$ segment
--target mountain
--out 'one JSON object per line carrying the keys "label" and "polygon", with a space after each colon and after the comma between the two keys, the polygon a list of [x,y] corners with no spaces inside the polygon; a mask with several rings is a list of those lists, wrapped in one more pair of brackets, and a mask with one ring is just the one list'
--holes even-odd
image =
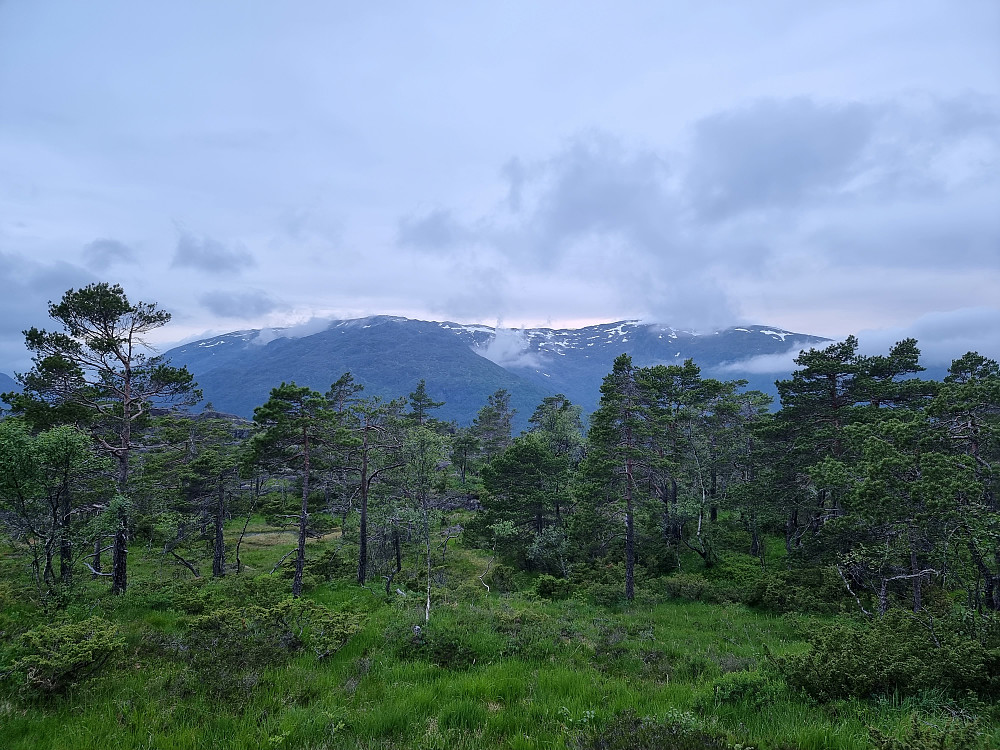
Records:
{"label": "mountain", "polygon": [[[4,373],[0,372],[0,394],[15,391],[20,391],[21,389],[19,384],[10,376]],[[7,402],[0,401],[0,409]]]}
{"label": "mountain", "polygon": [[0,393],[20,390],[19,386],[15,380],[7,374],[0,372]]}
{"label": "mountain", "polygon": [[[485,326],[459,326],[442,322],[466,341],[476,351],[527,379],[566,395],[589,412],[597,408],[600,396],[599,389],[604,376],[611,371],[614,359],[623,352],[628,353],[637,366],[680,364],[690,357],[701,367],[703,376],[726,380],[747,379],[750,387],[774,394],[775,373],[754,373],[743,369],[747,360],[758,356],[779,355],[824,343],[827,339],[765,326],[736,327],[705,334],[635,321],[620,321],[577,329],[559,330],[549,329],[495,330]],[[790,363],[786,371],[776,373],[783,377],[792,371]]]}
{"label": "mountain", "polygon": [[437,323],[380,316],[372,318],[332,322],[325,331],[297,338],[263,335],[258,331],[240,331],[189,344],[164,352],[172,365],[185,365],[194,373],[207,401],[219,410],[251,418],[254,408],[266,401],[272,387],[289,380],[325,393],[336,379],[348,370],[365,388],[364,395],[377,395],[390,399],[411,393],[420,379],[425,379],[431,397],[446,404],[433,414],[437,418],[469,423],[492,392],[505,387],[523,422],[550,391],[476,354],[465,341]]}
{"label": "mountain", "polygon": [[703,335],[666,326],[624,321],[575,329],[495,329],[489,326],[413,320],[399,317],[379,316],[333,322],[322,332],[297,337],[294,331],[240,331],[186,344],[164,353],[174,366],[186,365],[194,374],[206,397],[217,409],[248,417],[267,399],[271,388],[287,380],[325,392],[342,373],[349,371],[365,386],[365,394],[393,398],[411,393],[420,379],[426,379],[429,396],[445,403],[435,416],[468,425],[491,392],[504,387],[512,394],[512,405],[518,410],[517,427],[524,427],[535,407],[544,397],[561,391],[588,413],[598,406],[600,384],[618,355],[627,351],[638,366],[678,363],[692,357],[706,376],[726,379],[747,378],[751,387],[774,392],[773,381],[790,373],[749,374],[739,364],[755,356],[784,354],[790,350],[823,344],[828,339],[761,326],[738,327]]}

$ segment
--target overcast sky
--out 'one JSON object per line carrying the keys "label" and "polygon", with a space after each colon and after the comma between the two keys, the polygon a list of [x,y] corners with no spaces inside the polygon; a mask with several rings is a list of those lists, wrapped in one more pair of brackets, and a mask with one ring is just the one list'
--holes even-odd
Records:
{"label": "overcast sky", "polygon": [[950,358],[972,348],[1000,358],[1000,4],[995,0],[598,2],[435,2],[0,0],[0,372],[25,369],[21,329],[46,322],[46,304],[69,288],[100,280],[122,283],[131,298],[157,302],[175,315],[161,342],[238,329],[383,313],[438,320],[560,326],[633,318],[704,330],[748,321],[834,337],[865,330],[871,342],[917,334],[924,349]]}

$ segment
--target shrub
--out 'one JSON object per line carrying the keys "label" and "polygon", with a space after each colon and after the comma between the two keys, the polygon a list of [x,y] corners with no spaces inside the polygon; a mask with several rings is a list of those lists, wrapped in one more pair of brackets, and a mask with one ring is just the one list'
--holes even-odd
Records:
{"label": "shrub", "polygon": [[875,729],[871,729],[871,736],[878,750],[978,750],[987,748],[976,724],[971,722],[966,723],[951,721],[938,725],[921,722],[915,714],[902,737],[894,737],[886,735]]}
{"label": "shrub", "polygon": [[551,600],[562,600],[568,598],[572,591],[572,586],[568,580],[544,574],[537,579],[535,588],[536,592],[540,597]]}
{"label": "shrub", "polygon": [[661,750],[666,747],[672,750],[730,750],[731,745],[726,736],[706,729],[691,713],[675,711],[661,723],[648,717],[641,718],[630,712],[619,715],[605,724],[591,727],[574,741],[573,746],[576,750]]}
{"label": "shrub", "polygon": [[440,611],[428,623],[403,623],[391,629],[387,636],[394,643],[397,654],[403,659],[422,659],[446,669],[459,670],[467,669],[475,663],[487,663],[501,656],[509,645],[509,641],[505,634],[497,631],[495,619],[488,612],[475,610],[453,612]]}
{"label": "shrub", "polygon": [[510,566],[503,564],[496,564],[484,578],[485,582],[490,586],[490,590],[494,593],[505,594],[513,592],[517,590],[516,571]]}
{"label": "shrub", "polygon": [[306,561],[304,570],[306,574],[318,577],[323,580],[329,581],[339,578],[347,578],[353,571],[352,566],[343,560],[337,549],[327,549],[314,559]]}
{"label": "shrub", "polygon": [[778,676],[757,671],[737,671],[724,674],[713,682],[713,697],[716,705],[728,705],[741,703],[761,708],[766,708],[776,702],[784,691],[785,687]]}
{"label": "shrub", "polygon": [[774,661],[790,686],[799,688],[818,700],[890,694],[908,696],[933,688],[954,696],[968,691],[984,697],[996,695],[1000,690],[1000,649],[990,649],[962,630],[961,623],[950,620],[924,620],[918,615],[896,611],[862,626],[838,625],[820,626],[810,638],[810,650],[803,654],[780,657]]}
{"label": "shrub", "polygon": [[309,650],[320,660],[340,649],[361,626],[358,616],[349,613],[335,612],[309,601],[297,599],[288,599],[271,606],[252,606],[220,609],[209,614],[191,618],[186,635],[169,645],[191,669],[191,675],[181,675],[173,687],[183,693],[205,690],[213,695],[230,699],[245,697],[258,682],[260,670],[285,663],[293,654]]}
{"label": "shrub", "polygon": [[695,573],[679,573],[664,579],[664,584],[667,594],[671,597],[692,600],[702,600],[706,592],[711,586],[710,582],[702,575]]}
{"label": "shrub", "polygon": [[832,614],[846,611],[853,608],[853,602],[848,599],[848,594],[839,576],[833,568],[815,567],[794,567],[789,569],[768,571],[759,596],[759,605],[771,610],[781,612],[810,612],[824,614]]}
{"label": "shrub", "polygon": [[9,671],[23,678],[25,688],[31,691],[50,694],[59,693],[98,673],[124,645],[124,639],[114,624],[98,617],[92,617],[84,621],[62,625],[41,626],[23,633],[19,645],[20,657],[14,662]]}

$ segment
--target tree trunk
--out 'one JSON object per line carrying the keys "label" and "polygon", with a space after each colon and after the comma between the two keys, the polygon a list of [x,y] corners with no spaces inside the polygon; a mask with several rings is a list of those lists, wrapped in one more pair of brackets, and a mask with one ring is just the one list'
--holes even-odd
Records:
{"label": "tree trunk", "polygon": [[626,509],[626,529],[625,552],[626,560],[625,593],[626,599],[630,602],[634,600],[634,577],[635,555],[634,519],[632,477],[632,464],[631,459],[626,459],[626,485],[625,489]]}
{"label": "tree trunk", "polygon": [[225,575],[225,555],[224,532],[225,497],[225,490],[223,482],[220,477],[218,484],[218,493],[214,524],[213,563],[212,573],[214,577],[221,577]]}
{"label": "tree trunk", "polygon": [[119,512],[118,527],[115,533],[112,554],[112,581],[111,594],[124,594],[127,588],[127,572],[128,538],[125,514]]}
{"label": "tree trunk", "polygon": [[98,578],[100,573],[102,572],[102,538],[99,534],[96,539],[94,547],[92,570],[94,571],[92,574],[92,578]]}
{"label": "tree trunk", "polygon": [[298,543],[292,592],[295,598],[301,596],[303,575],[305,560],[305,546],[308,521],[308,507],[310,459],[308,436],[304,427],[303,432],[303,482],[302,499],[299,523]]}
{"label": "tree trunk", "polygon": [[[127,364],[124,372],[123,415],[121,438],[118,460],[119,464],[118,491],[124,498],[128,486],[131,439],[131,369]],[[124,510],[120,508],[118,512],[117,524],[112,553],[112,594],[124,594],[127,588],[127,567],[128,543],[127,518]]]}
{"label": "tree trunk", "polygon": [[399,573],[401,570],[401,544],[398,526],[394,523],[393,528],[393,541],[395,557],[396,571],[394,572]]}
{"label": "tree trunk", "polygon": [[358,573],[357,578],[359,585],[365,585],[367,570],[368,500],[368,465],[367,432],[362,447],[362,464],[360,480],[360,499],[361,505],[360,509],[359,548]]}
{"label": "tree trunk", "polygon": [[713,467],[711,471],[710,488],[709,495],[712,500],[709,518],[710,522],[715,523],[718,517],[718,505],[716,501],[718,486],[717,470]]}
{"label": "tree trunk", "polygon": [[796,537],[795,532],[797,528],[798,508],[794,508],[786,521],[785,540],[786,552],[791,554],[793,550],[793,541]]}
{"label": "tree trunk", "polygon": [[762,547],[759,531],[756,523],[753,523],[750,528],[751,538],[751,543],[749,553],[752,556],[757,557],[761,557]]}
{"label": "tree trunk", "polygon": [[71,514],[70,492],[63,492],[61,500],[59,514],[59,529],[60,581],[67,585],[72,579],[72,545],[69,533],[69,526]]}

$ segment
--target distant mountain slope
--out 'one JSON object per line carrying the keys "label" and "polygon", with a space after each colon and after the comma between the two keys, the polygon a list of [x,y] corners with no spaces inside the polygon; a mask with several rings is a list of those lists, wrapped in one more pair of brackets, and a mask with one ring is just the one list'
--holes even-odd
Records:
{"label": "distant mountain slope", "polygon": [[[610,371],[615,358],[623,352],[630,354],[636,365],[679,364],[690,357],[701,367],[704,376],[729,380],[741,378],[751,381],[749,386],[774,394],[775,373],[757,374],[739,370],[739,363],[763,355],[777,355],[792,350],[824,344],[828,339],[764,326],[735,327],[704,335],[660,325],[643,324],[637,321],[619,321],[577,329],[529,329],[496,333],[487,326],[462,326],[450,323],[439,324],[454,331],[480,353],[497,361],[508,369],[536,382],[564,393],[588,412],[596,408],[600,397],[599,388],[604,376]],[[783,378],[789,373],[777,373]]]}
{"label": "distant mountain slope", "polygon": [[511,392],[521,429],[542,397],[561,391],[588,412],[597,407],[601,382],[616,356],[627,351],[638,365],[679,363],[690,357],[703,368],[704,375],[725,379],[748,378],[751,386],[772,392],[775,374],[749,375],[722,366],[758,356],[786,353],[791,347],[805,348],[822,344],[827,339],[759,326],[733,328],[707,335],[629,321],[565,330],[546,329],[496,330],[488,326],[414,320],[379,315],[371,318],[332,322],[327,330],[298,338],[281,332],[240,331],[180,346],[165,353],[174,365],[187,365],[196,377],[208,401],[221,410],[248,417],[268,396],[270,389],[283,381],[293,381],[323,391],[346,370],[367,387],[365,392],[390,398],[409,394],[421,378],[426,379],[429,395],[446,403],[437,416],[467,425],[492,392],[501,387]]}
{"label": "distant mountain slope", "polygon": [[[20,385],[11,377],[4,373],[0,372],[0,394],[13,391],[20,391]],[[6,403],[1,400],[0,399],[0,405]]]}
{"label": "distant mountain slope", "polygon": [[299,338],[278,338],[262,343],[259,331],[242,331],[178,347],[164,354],[174,365],[186,365],[194,374],[207,400],[220,410],[251,418],[254,408],[267,400],[271,388],[287,380],[325,392],[342,373],[350,371],[357,381],[365,385],[364,395],[380,395],[388,399],[410,394],[420,379],[426,379],[429,396],[446,404],[434,416],[467,424],[493,391],[506,387],[523,423],[549,391],[515,373],[510,372],[473,352],[466,342],[434,323],[381,316],[367,319],[333,322],[328,330]]}

